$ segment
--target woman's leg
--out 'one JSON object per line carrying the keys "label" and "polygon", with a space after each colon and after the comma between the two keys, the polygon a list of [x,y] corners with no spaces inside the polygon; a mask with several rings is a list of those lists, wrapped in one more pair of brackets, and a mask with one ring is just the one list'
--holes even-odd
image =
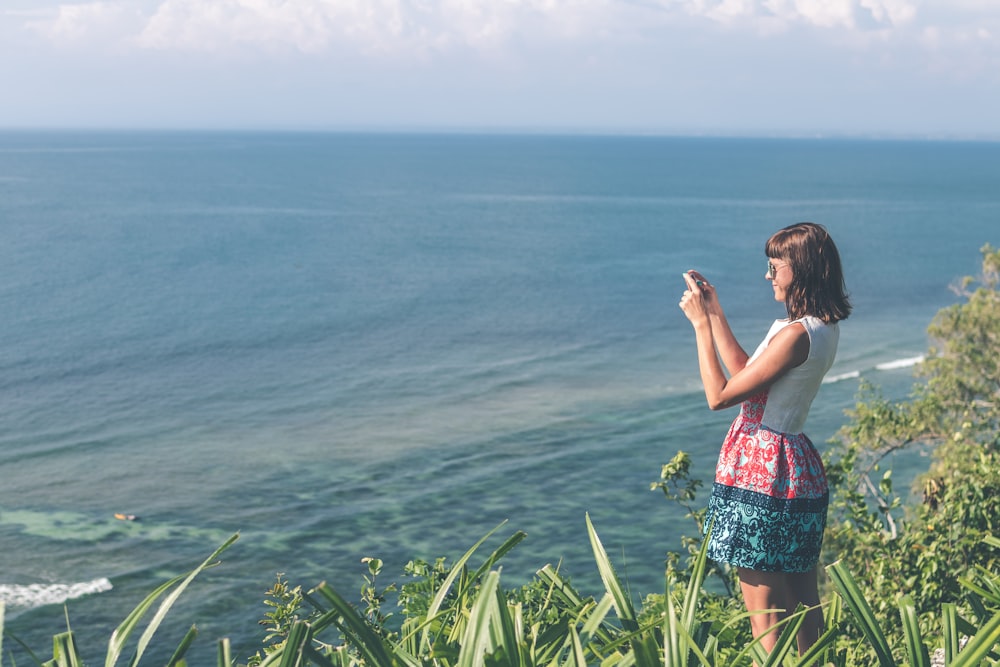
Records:
{"label": "woman's leg", "polygon": [[763,572],[739,567],[738,572],[745,604],[748,611],[753,612],[750,618],[752,634],[755,638],[762,637],[761,644],[768,652],[772,651],[778,638],[778,632],[772,631],[776,624],[795,610],[799,603],[810,608],[797,635],[797,644],[800,655],[816,642],[822,631],[823,617],[819,602],[817,576],[816,569],[803,573]]}
{"label": "woman's leg", "polygon": [[770,654],[778,640],[778,632],[772,632],[774,627],[784,616],[788,599],[784,574],[758,571],[739,567],[738,572],[742,593],[747,610],[751,613],[750,620],[752,633],[754,638],[762,637],[761,644]]}
{"label": "woman's leg", "polygon": [[817,567],[808,572],[800,573],[789,573],[785,575],[788,582],[787,586],[789,611],[793,611],[799,603],[808,609],[797,635],[797,643],[800,656],[817,641],[822,633],[824,622],[823,613],[819,598],[818,588]]}

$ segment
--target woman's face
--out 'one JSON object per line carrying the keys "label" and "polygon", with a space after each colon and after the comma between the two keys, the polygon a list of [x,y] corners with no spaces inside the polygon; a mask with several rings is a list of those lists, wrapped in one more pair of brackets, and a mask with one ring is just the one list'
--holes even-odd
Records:
{"label": "woman's face", "polygon": [[766,278],[771,281],[775,300],[784,303],[786,299],[787,290],[791,284],[792,280],[792,270],[787,261],[776,258],[769,258]]}

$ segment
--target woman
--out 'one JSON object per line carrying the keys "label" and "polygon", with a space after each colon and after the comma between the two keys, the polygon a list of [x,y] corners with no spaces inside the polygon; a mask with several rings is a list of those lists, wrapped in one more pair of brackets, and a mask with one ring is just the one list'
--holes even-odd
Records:
{"label": "woman", "polygon": [[[736,566],[746,607],[751,614],[752,633],[770,653],[778,638],[773,626],[800,604],[810,608],[796,637],[800,654],[817,640],[824,626],[817,585],[817,566],[830,496],[820,455],[802,430],[810,406],[835,356],[839,335],[838,321],[846,319],[852,310],[845,289],[839,253],[824,226],[807,222],[789,226],[775,233],[764,246],[768,261],[766,278],[771,282],[775,300],[785,303],[788,318],[776,321],[753,355],[748,356],[733,335],[713,287],[702,274],[692,270],[684,274],[687,287],[679,304],[695,330],[700,371],[708,404],[714,410],[742,405],[723,444],[706,519],[710,558]],[[722,363],[731,374],[727,380]]]}

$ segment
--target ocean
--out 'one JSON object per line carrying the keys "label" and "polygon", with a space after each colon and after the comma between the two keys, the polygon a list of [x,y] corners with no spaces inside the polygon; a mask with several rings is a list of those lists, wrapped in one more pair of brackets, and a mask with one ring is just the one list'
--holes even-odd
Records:
{"label": "ocean", "polygon": [[[157,132],[0,132],[0,305],[3,315],[0,343],[0,599],[6,600],[6,627],[43,657],[68,617],[88,662],[101,661],[111,629],[157,584],[192,568],[236,531],[240,541],[194,583],[169,616],[150,657],[163,662],[192,623],[200,627],[192,664],[214,664],[215,640],[227,635],[241,661],[261,647],[264,593],[279,572],[307,588],[324,580],[356,598],[368,555],[386,561],[380,585],[397,582],[408,559],[457,558],[488,531],[507,521],[486,548],[520,529],[529,537],[502,562],[504,586],[520,585],[545,563],[559,564],[586,595],[601,591],[584,524],[587,513],[636,598],[663,590],[663,557],[696,528],[649,486],[678,449],[693,455],[697,477],[710,481],[719,444],[735,411],[709,412],[701,393],[691,328],[678,308],[684,270],[698,268],[716,285],[738,339],[751,350],[782,311],[765,280],[764,240],[778,228],[804,219],[825,223],[840,248],[855,312],[842,326],[839,357],[815,403],[806,431],[822,448],[842,424],[864,377],[898,400],[908,396],[933,314],[958,300],[948,286],[979,269],[982,244],[1000,244],[1000,143],[568,136]],[[898,459],[905,480],[928,462],[917,455]],[[26,661],[13,641],[3,647]]]}

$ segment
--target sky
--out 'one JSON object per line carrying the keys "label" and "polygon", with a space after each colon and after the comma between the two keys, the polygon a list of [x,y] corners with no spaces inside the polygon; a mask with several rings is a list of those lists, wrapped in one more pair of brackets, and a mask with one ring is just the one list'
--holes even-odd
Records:
{"label": "sky", "polygon": [[102,0],[98,1],[0,0],[0,128],[144,128],[340,130],[542,131],[693,135],[846,136],[1000,139],[1000,0]]}

